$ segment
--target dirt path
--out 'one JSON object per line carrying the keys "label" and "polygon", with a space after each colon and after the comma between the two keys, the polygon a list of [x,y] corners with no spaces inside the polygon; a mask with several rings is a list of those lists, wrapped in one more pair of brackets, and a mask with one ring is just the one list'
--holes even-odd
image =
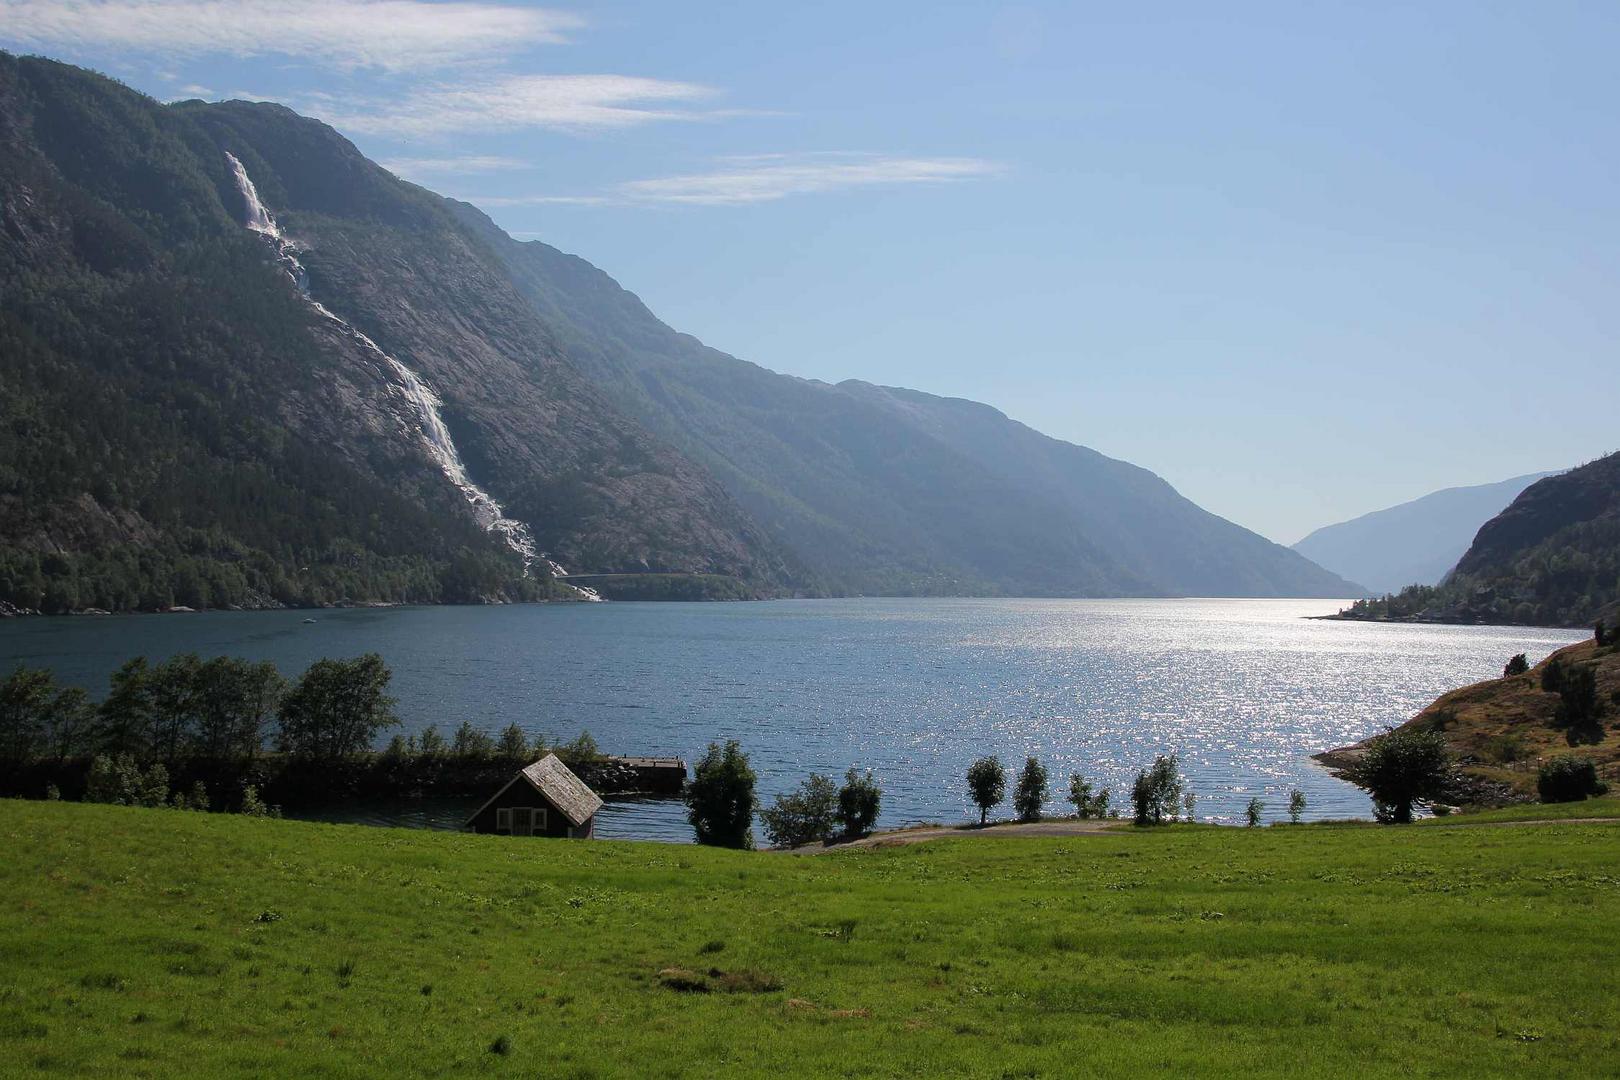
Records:
{"label": "dirt path", "polygon": [[1030,823],[1002,823],[984,827],[962,826],[935,826],[876,833],[858,840],[828,845],[812,845],[794,849],[793,854],[819,854],[857,848],[901,846],[949,837],[1002,838],[1049,836],[1097,835],[1129,827],[1129,823],[1111,819],[1073,820],[1068,819]]}
{"label": "dirt path", "polygon": [[[990,839],[1005,838],[1099,835],[1133,829],[1129,821],[1116,819],[1090,820],[1065,819],[1030,823],[1002,823],[984,827],[964,826],[932,826],[876,833],[858,840],[824,845],[809,845],[791,850],[790,854],[816,855],[857,848],[877,848],[909,845],[945,838],[961,837]],[[1603,824],[1620,826],[1620,818],[1557,818],[1499,821],[1469,821],[1463,815],[1440,822],[1424,823],[1423,828],[1498,827]]]}

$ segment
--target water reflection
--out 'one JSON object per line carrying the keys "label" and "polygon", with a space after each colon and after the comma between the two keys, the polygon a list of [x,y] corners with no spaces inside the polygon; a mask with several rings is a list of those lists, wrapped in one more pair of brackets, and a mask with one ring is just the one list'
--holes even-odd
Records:
{"label": "water reflection", "polygon": [[[1381,625],[1311,621],[1339,606],[1333,601],[1163,600],[1121,601],[866,599],[735,604],[635,604],[425,608],[323,612],[308,626],[302,612],[9,620],[0,626],[0,657],[45,666],[99,695],[109,672],[134,652],[159,658],[181,650],[269,659],[291,674],[318,658],[379,651],[395,671],[394,689],[406,730],[450,729],[464,720],[493,733],[510,722],[566,739],[587,727],[608,752],[697,757],[709,741],[737,738],[752,757],[764,799],[791,788],[812,770],[839,776],[852,764],[875,769],[886,791],[881,825],[965,818],[969,813],[961,777],[971,759],[994,751],[1015,768],[1028,753],[1043,758],[1058,790],[1077,769],[1123,798],[1134,772],[1159,752],[1179,751],[1202,816],[1236,822],[1251,795],[1264,799],[1269,817],[1283,816],[1290,787],[1306,791],[1310,817],[1366,815],[1367,799],[1313,764],[1309,755],[1403,721],[1444,690],[1497,675],[1508,656],[1526,651],[1534,661],[1584,633],[1544,629]],[[602,835],[688,838],[679,803],[610,804],[598,825]],[[418,806],[396,819],[432,822],[434,811]]]}

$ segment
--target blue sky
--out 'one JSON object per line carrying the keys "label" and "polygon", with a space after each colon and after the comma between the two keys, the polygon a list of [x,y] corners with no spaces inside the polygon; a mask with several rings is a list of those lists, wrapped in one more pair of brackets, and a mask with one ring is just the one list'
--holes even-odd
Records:
{"label": "blue sky", "polygon": [[1447,487],[1575,464],[1620,446],[1620,126],[1620,5],[1603,3],[1303,4],[606,3],[556,7],[407,0],[0,0],[0,44],[93,66],[159,98],[263,96],[328,120],[401,175],[479,204],[519,238],[540,238],[601,265],[674,327],[775,370],[832,381],[856,378],[983,400],[1045,432],[1154,469],[1203,506],[1286,543],[1322,525]]}

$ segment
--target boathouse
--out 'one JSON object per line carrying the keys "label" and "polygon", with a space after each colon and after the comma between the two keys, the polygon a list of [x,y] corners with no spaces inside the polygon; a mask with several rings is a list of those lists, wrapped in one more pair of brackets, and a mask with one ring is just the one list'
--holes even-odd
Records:
{"label": "boathouse", "polygon": [[477,833],[519,836],[589,838],[593,835],[595,816],[603,801],[553,753],[520,770],[466,821],[463,830]]}

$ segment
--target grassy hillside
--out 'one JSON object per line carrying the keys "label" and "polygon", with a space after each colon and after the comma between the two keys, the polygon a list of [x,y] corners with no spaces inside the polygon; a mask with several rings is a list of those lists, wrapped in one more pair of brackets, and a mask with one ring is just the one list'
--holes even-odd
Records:
{"label": "grassy hillside", "polygon": [[[1495,792],[1521,797],[1535,797],[1539,766],[1556,757],[1573,755],[1593,760],[1601,777],[1620,782],[1620,645],[1597,646],[1594,640],[1564,647],[1524,674],[1483,681],[1442,695],[1402,726],[1439,729],[1466,776],[1482,781],[1481,793],[1488,797]],[[1559,723],[1560,694],[1543,688],[1543,672],[1556,661],[1566,668],[1590,668],[1594,674],[1599,714],[1595,723],[1573,730]],[[1347,748],[1320,756],[1331,766],[1344,764]]]}
{"label": "grassy hillside", "polygon": [[1614,870],[1615,825],[1570,824],[1395,829],[1345,825],[1249,830],[1179,827],[1059,840],[961,840],[807,857],[625,843],[528,841],[81,805],[7,802],[0,806],[0,1059],[14,1075],[538,1076],[953,1075],[1594,1075],[1620,1059],[1620,1002],[1611,958],[1620,953],[1620,881]]}

